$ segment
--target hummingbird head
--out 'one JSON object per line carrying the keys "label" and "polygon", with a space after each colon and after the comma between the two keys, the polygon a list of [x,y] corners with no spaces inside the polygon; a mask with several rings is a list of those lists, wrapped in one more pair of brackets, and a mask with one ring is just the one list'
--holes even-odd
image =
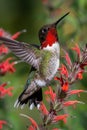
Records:
{"label": "hummingbird head", "polygon": [[46,46],[50,46],[50,47],[54,44],[56,43],[54,42],[58,42],[57,28],[56,30],[56,28],[58,23],[65,17],[69,14],[69,12],[64,15],[62,17],[52,24],[44,25],[39,31],[39,38],[41,45],[41,47],[42,49],[48,47]]}

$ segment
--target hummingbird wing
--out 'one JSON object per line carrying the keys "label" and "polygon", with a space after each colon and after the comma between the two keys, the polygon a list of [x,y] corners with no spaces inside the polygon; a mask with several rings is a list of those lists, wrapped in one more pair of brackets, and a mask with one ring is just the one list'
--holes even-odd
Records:
{"label": "hummingbird wing", "polygon": [[10,49],[11,49],[12,52],[23,61],[31,65],[35,68],[38,69],[38,65],[40,61],[40,54],[41,50],[40,52],[39,47],[36,47],[33,45],[22,42],[21,42],[14,40],[3,37],[0,37],[0,40],[2,43],[3,41],[5,45]]}
{"label": "hummingbird wing", "polygon": [[[20,95],[16,101],[14,105],[14,107],[19,107],[20,105],[21,109],[25,104],[29,103],[30,109],[32,109],[32,105],[33,105],[37,106],[40,101],[42,101],[42,88],[40,88],[36,87],[36,83],[35,85],[34,81],[36,70],[33,70],[32,72],[32,69],[27,80],[26,84],[23,91]],[[35,87],[38,89],[33,88]]]}

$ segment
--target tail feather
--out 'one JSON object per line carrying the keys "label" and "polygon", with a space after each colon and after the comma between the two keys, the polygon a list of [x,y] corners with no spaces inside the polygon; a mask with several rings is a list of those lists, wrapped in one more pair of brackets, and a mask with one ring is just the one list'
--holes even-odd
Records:
{"label": "tail feather", "polygon": [[28,97],[26,98],[23,99],[23,98],[25,95],[25,90],[24,90],[16,101],[14,105],[14,107],[17,107],[18,109],[19,105],[22,109],[23,108],[25,104],[29,103],[29,106],[31,110],[35,105],[37,108],[38,104],[42,101],[42,88],[39,89],[34,93],[30,96],[26,96]]}

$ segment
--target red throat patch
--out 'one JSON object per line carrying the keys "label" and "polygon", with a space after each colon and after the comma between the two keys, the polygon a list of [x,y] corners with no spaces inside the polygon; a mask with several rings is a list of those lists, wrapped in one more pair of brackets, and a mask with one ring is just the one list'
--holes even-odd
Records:
{"label": "red throat patch", "polygon": [[57,33],[57,32],[55,28],[51,28],[48,32],[47,37],[46,35],[46,40],[42,43],[41,48],[44,49],[42,48],[47,47],[47,45],[52,46],[57,40],[58,42]]}

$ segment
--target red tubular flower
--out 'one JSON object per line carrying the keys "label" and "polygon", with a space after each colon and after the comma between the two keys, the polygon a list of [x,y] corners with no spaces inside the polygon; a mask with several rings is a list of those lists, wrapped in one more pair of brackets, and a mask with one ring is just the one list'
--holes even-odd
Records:
{"label": "red tubular flower", "polygon": [[42,113],[44,115],[48,115],[49,112],[48,111],[46,107],[42,101],[40,104],[40,108],[39,109]]}
{"label": "red tubular flower", "polygon": [[12,96],[13,95],[11,91],[15,88],[12,87],[10,87],[5,90],[5,94],[9,94],[7,95]]}
{"label": "red tubular flower", "polygon": [[80,52],[81,54],[79,46],[78,45],[77,43],[75,46],[75,47],[72,48],[72,50],[76,51],[76,52],[80,58]]}
{"label": "red tubular flower", "polygon": [[83,78],[82,73],[84,72],[80,72],[78,73],[76,78],[81,80]]}
{"label": "red tubular flower", "polygon": [[65,51],[65,56],[64,56],[66,60],[67,64],[71,66],[72,64],[71,60],[68,53],[66,52]]}
{"label": "red tubular flower", "polygon": [[4,30],[5,29],[0,28],[0,36],[10,38],[11,36],[9,33]]}
{"label": "red tubular flower", "polygon": [[76,94],[78,94],[79,97],[79,93],[84,92],[86,91],[84,90],[72,90],[68,93],[71,95]]}
{"label": "red tubular flower", "polygon": [[64,83],[62,75],[61,77],[54,77],[54,80],[56,80],[60,81],[61,85],[65,84]]}
{"label": "red tubular flower", "polygon": [[7,54],[8,52],[8,48],[3,44],[1,44],[0,47],[0,55],[3,54]]}
{"label": "red tubular flower", "polygon": [[19,32],[15,33],[15,34],[10,37],[15,40],[16,39],[19,37],[20,33],[21,32]]}
{"label": "red tubular flower", "polygon": [[6,89],[7,88],[3,88],[8,84],[6,83],[4,83],[0,85],[0,97],[4,97],[6,94],[10,96],[12,96],[12,92],[11,92],[13,89],[13,87],[10,87]]}
{"label": "red tubular flower", "polygon": [[22,33],[26,32],[25,28],[24,30],[17,32],[11,36],[11,39],[15,39],[14,40],[18,38]]}
{"label": "red tubular flower", "polygon": [[9,38],[13,39],[17,39],[21,33],[23,33],[27,31],[25,30],[24,30],[17,32],[11,36],[12,35],[4,30],[5,29],[0,28],[0,36]]}
{"label": "red tubular flower", "polygon": [[62,91],[67,92],[69,88],[69,86],[67,82],[65,83],[64,83],[62,87]]}
{"label": "red tubular flower", "polygon": [[62,63],[61,68],[57,69],[61,71],[60,72],[61,74],[66,76],[67,78],[68,76],[68,71],[65,65],[63,65]]}
{"label": "red tubular flower", "polygon": [[39,130],[39,128],[35,120],[28,116],[24,114],[19,114],[22,116],[28,118],[31,122],[31,126],[29,126],[28,130]]}
{"label": "red tubular flower", "polygon": [[53,122],[57,122],[61,120],[65,123],[66,123],[66,119],[68,116],[68,114],[66,114],[62,115],[54,116],[53,121]]}
{"label": "red tubular flower", "polygon": [[4,61],[5,62],[0,63],[0,74],[2,74],[2,75],[7,73],[8,72],[13,72],[11,73],[15,72],[14,63],[13,61],[13,63],[9,63],[9,61],[13,58],[9,58]]}
{"label": "red tubular flower", "polygon": [[72,100],[74,101],[68,101],[63,103],[63,104],[65,107],[69,106],[73,106],[75,109],[76,104],[79,103],[83,103],[77,100]]}
{"label": "red tubular flower", "polygon": [[0,120],[0,130],[3,128],[3,124],[5,124],[6,126],[7,122],[3,120]]}
{"label": "red tubular flower", "polygon": [[49,85],[49,90],[46,90],[45,93],[47,96],[48,94],[52,102],[54,102],[56,98],[56,93],[54,92],[53,91],[51,87]]}
{"label": "red tubular flower", "polygon": [[28,130],[35,130],[32,125],[30,126],[29,126]]}

